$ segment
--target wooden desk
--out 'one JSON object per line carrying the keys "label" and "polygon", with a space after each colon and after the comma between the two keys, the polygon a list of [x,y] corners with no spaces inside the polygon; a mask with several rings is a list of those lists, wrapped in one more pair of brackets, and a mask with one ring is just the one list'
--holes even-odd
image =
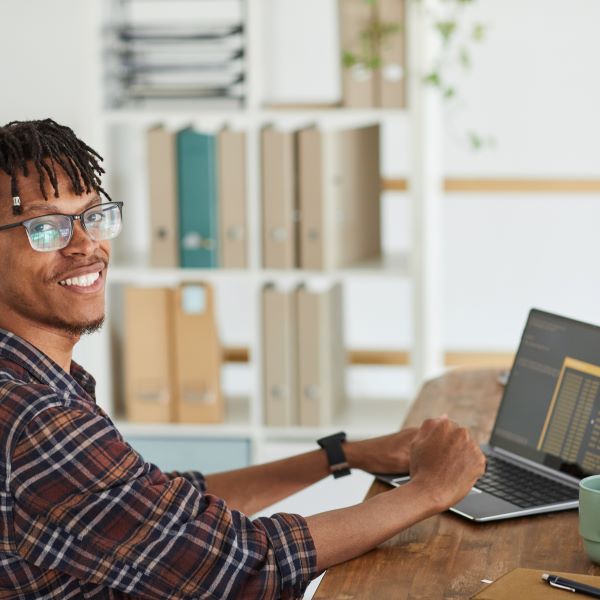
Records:
{"label": "wooden desk", "polygon": [[[315,600],[332,599],[345,600],[392,599],[428,600],[468,598],[483,587],[482,579],[494,580],[511,569],[518,567],[585,573],[600,575],[600,569],[586,558],[578,533],[577,510],[477,525],[450,513],[435,516],[411,527],[374,550],[356,559],[329,569],[314,596]],[[404,426],[418,426],[425,418],[446,413],[454,420],[468,427],[479,442],[487,442],[503,389],[496,381],[499,370],[480,370],[476,371],[456,371],[429,382],[424,386],[405,421]],[[367,497],[390,490],[385,484],[374,482]]]}

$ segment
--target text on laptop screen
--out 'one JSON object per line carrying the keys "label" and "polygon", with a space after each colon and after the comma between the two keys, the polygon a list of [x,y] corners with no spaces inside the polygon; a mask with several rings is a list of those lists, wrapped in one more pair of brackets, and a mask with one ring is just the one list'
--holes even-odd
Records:
{"label": "text on laptop screen", "polygon": [[600,328],[540,311],[531,310],[496,420],[490,444],[515,452],[529,459],[580,477],[589,474],[600,473]]}

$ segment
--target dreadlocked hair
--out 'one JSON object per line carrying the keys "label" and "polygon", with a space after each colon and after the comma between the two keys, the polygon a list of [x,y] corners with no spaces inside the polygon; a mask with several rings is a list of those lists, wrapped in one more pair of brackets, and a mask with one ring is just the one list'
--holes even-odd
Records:
{"label": "dreadlocked hair", "polygon": [[13,121],[0,128],[0,169],[6,172],[11,178],[11,194],[13,198],[13,214],[20,214],[22,210],[19,194],[17,175],[20,171],[25,177],[29,176],[28,161],[34,162],[40,190],[45,200],[49,200],[46,189],[46,178],[50,183],[55,197],[59,196],[58,181],[56,169],[59,165],[70,179],[75,195],[81,195],[95,191],[110,201],[110,197],[101,186],[101,176],[105,171],[99,164],[103,159],[98,153],[79,139],[69,127],[61,125],[50,119],[26,121]]}

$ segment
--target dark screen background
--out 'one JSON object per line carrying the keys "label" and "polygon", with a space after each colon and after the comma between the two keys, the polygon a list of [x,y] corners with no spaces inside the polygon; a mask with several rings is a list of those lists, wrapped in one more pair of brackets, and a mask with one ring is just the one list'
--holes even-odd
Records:
{"label": "dark screen background", "polygon": [[533,309],[530,313],[497,417],[490,444],[518,453],[534,461],[580,476],[587,474],[580,466],[566,464],[558,457],[536,450],[547,413],[563,362],[567,356],[593,364],[600,365],[600,327],[587,324]]}

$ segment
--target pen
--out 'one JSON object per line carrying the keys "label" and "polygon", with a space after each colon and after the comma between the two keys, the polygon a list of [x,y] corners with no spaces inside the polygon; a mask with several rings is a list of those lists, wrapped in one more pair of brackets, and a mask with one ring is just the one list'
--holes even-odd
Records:
{"label": "pen", "polygon": [[543,574],[542,579],[548,583],[552,587],[572,592],[585,594],[593,597],[600,598],[600,588],[593,587],[576,581],[550,574]]}

